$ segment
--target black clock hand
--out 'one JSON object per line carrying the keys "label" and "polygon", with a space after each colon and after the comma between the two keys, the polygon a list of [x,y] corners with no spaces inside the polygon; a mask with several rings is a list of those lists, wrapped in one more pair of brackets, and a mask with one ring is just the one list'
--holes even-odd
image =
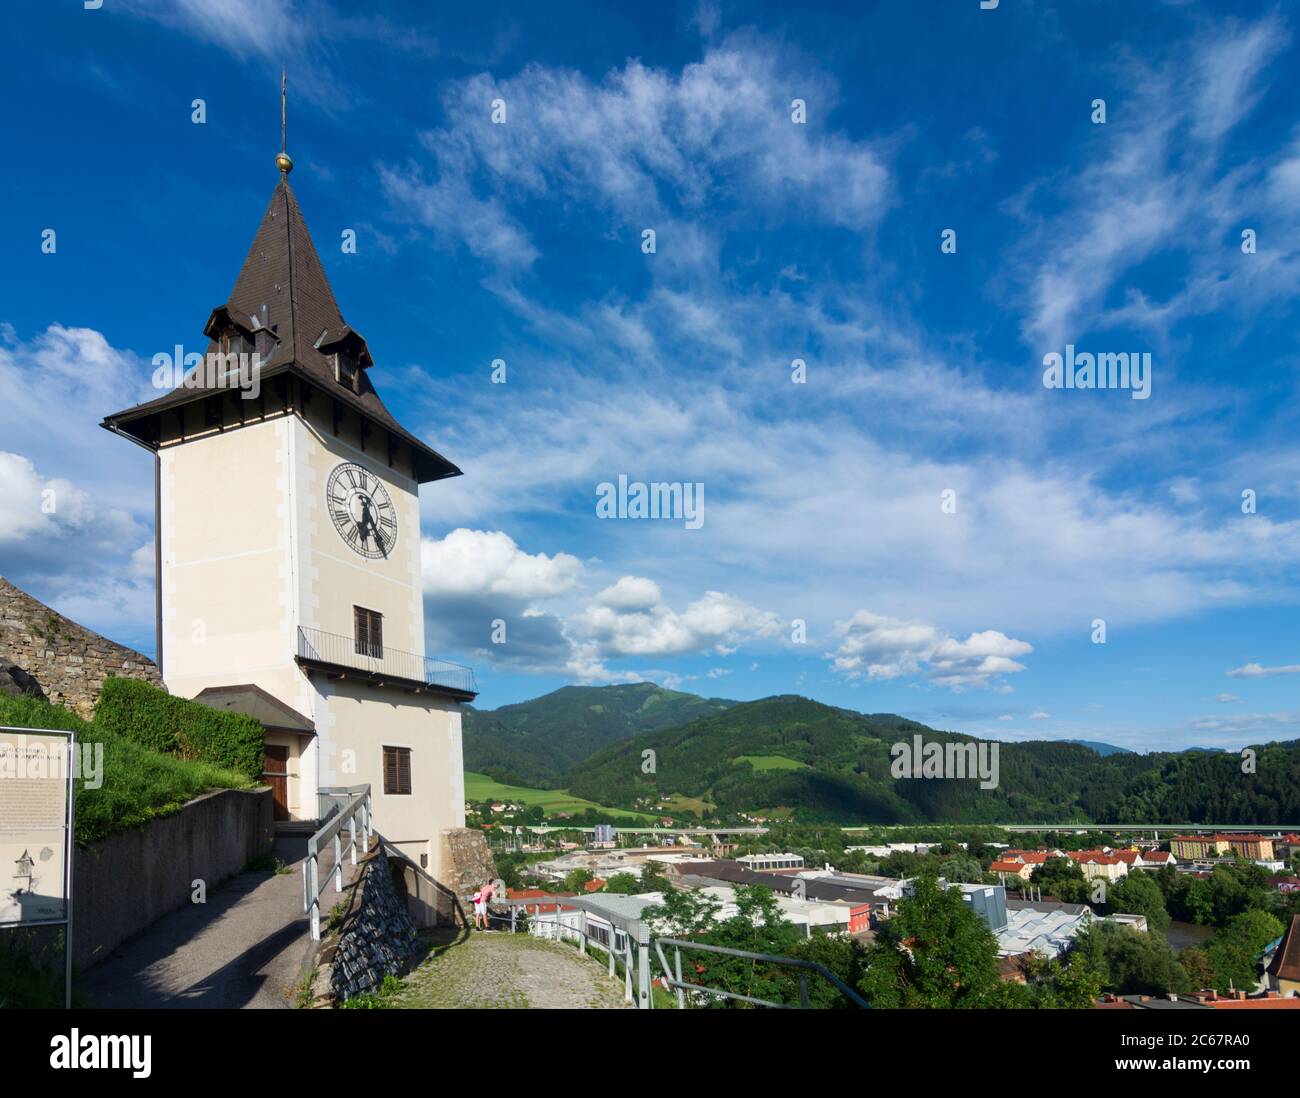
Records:
{"label": "black clock hand", "polygon": [[[376,543],[382,555],[387,556],[386,549],[381,530],[374,520],[370,508],[370,501],[362,497],[362,519],[363,537],[373,536]],[[366,527],[370,529],[369,535],[364,532]]]}

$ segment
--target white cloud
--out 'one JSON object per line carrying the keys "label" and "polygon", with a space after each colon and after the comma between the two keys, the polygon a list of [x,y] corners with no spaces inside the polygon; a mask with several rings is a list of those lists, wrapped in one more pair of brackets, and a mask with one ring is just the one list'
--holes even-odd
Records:
{"label": "white cloud", "polygon": [[842,639],[833,656],[833,669],[851,679],[890,680],[902,677],[922,675],[939,685],[955,689],[989,686],[995,677],[1026,670],[1015,658],[1034,651],[1031,645],[991,629],[971,634],[964,642],[923,623],[904,621],[861,609],[848,621],[837,624],[835,632]]}
{"label": "white cloud", "polygon": [[[1298,250],[1278,224],[1273,229],[1274,250],[1243,266],[1231,249],[1200,249],[1185,284],[1164,303],[1154,303],[1134,288],[1122,303],[1110,302],[1118,278],[1160,252],[1186,249],[1190,240],[1218,240],[1260,216],[1262,184],[1235,162],[1230,176],[1218,178],[1224,137],[1248,115],[1263,94],[1267,66],[1289,37],[1280,19],[1271,15],[1254,23],[1222,22],[1198,39],[1152,62],[1132,58],[1115,76],[1124,90],[1122,102],[1112,97],[1110,118],[1091,135],[1094,155],[1080,171],[1032,184],[1010,208],[1024,215],[1033,229],[1030,243],[1018,239],[1013,259],[1032,305],[1022,327],[1026,339],[1040,356],[1091,330],[1132,323],[1163,335],[1174,318],[1214,308],[1229,295],[1263,300],[1292,291]],[[1051,215],[1039,218],[1027,213],[1040,193],[1052,206]],[[1285,188],[1285,171],[1277,180]]]}
{"label": "white cloud", "polygon": [[577,626],[596,642],[599,651],[606,656],[653,656],[676,655],[703,651],[718,643],[770,637],[778,631],[779,623],[775,615],[758,609],[731,595],[709,590],[680,613],[663,604],[636,609],[621,609],[598,600],[587,607],[577,620]]}
{"label": "white cloud", "polygon": [[499,531],[492,532],[457,528],[441,539],[423,539],[421,546],[421,560],[424,590],[430,596],[498,595],[513,599],[530,600],[555,596],[573,588],[583,571],[582,563],[574,556],[564,553],[548,556],[544,553],[529,554],[521,549],[509,535]]}
{"label": "white cloud", "polygon": [[599,604],[617,611],[649,610],[662,601],[662,593],[659,585],[650,579],[632,576],[623,576],[613,585],[605,589],[598,594],[595,601]]}
{"label": "white cloud", "polygon": [[[462,240],[475,255],[508,268],[528,267],[539,253],[508,206],[531,199],[576,200],[584,210],[594,203],[615,214],[626,232],[650,227],[675,239],[664,251],[663,263],[681,264],[685,251],[711,263],[717,247],[695,226],[693,214],[710,202],[743,200],[752,209],[860,230],[875,224],[890,201],[890,175],[874,146],[791,120],[792,83],[822,118],[834,107],[835,89],[822,74],[789,70],[773,47],[751,38],[732,38],[676,71],[648,67],[635,58],[596,81],[579,72],[531,64],[511,77],[478,74],[450,85],[443,99],[448,126],[422,135],[422,145],[434,162],[432,172],[416,166],[381,170],[381,181],[392,204],[444,240]],[[499,99],[506,103],[506,123],[493,124],[488,105]]]}
{"label": "white cloud", "polygon": [[[1271,677],[1283,675],[1300,674],[1300,664],[1269,667],[1263,666],[1257,662],[1253,662],[1240,667],[1231,669],[1226,673],[1228,677],[1241,678]],[[1222,695],[1219,700],[1223,700]]]}

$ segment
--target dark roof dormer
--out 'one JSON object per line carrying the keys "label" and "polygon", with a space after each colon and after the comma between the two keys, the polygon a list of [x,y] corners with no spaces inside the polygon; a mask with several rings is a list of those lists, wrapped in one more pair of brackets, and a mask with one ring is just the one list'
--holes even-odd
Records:
{"label": "dark roof dormer", "polygon": [[[344,321],[284,168],[227,302],[212,311],[203,330],[211,341],[207,353],[222,352],[222,336],[239,337],[243,348],[261,354],[260,376],[265,382],[288,373],[361,417],[367,430],[378,428],[411,448],[416,479],[422,483],[459,475],[461,470],[399,424],[382,401],[366,373],[374,362],[365,340]],[[157,419],[162,413],[213,395],[201,386],[186,385],[156,399],[106,417],[101,425],[156,450],[160,436]],[[350,378],[341,383],[340,370]]]}

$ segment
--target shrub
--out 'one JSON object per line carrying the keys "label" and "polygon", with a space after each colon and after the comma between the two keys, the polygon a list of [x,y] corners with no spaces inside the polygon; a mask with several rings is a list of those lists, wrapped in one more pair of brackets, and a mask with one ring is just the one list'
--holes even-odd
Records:
{"label": "shrub", "polygon": [[114,832],[140,826],[157,817],[176,813],[189,799],[214,788],[247,788],[254,783],[239,772],[196,761],[187,761],[158,753],[128,739],[85,721],[68,709],[38,699],[0,695],[0,726],[72,730],[80,743],[103,744],[103,767],[99,788],[85,788],[84,777],[77,780],[75,798],[75,841],[83,846]]}
{"label": "shrub", "polygon": [[[65,1003],[64,930],[58,927],[55,934],[39,934],[56,928],[32,928],[10,927],[0,937],[0,1010],[62,1009]],[[85,995],[77,985],[75,969],[71,1003],[74,1008],[84,1008],[88,1005]]]}
{"label": "shrub", "polygon": [[186,760],[197,760],[239,772],[251,779],[258,779],[263,769],[264,732],[258,721],[245,715],[219,711],[197,702],[171,695],[147,683],[135,679],[109,678],[104,683],[95,716],[95,725],[98,730],[117,734],[151,750]]}

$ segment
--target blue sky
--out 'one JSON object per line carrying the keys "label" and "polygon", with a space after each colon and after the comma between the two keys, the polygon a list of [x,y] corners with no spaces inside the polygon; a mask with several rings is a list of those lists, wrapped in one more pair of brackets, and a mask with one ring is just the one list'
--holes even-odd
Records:
{"label": "blue sky", "polygon": [[[475,665],[488,708],[574,682],[653,681],[741,700],[787,692],[997,738],[1093,738],[1146,750],[1300,737],[1298,314],[1300,211],[1297,17],[1280,4],[948,2],[841,5],[420,5],[231,0],[110,0],[10,7],[10,58],[0,75],[8,168],[0,177],[0,572],[87,626],[152,651],[152,482],[148,456],[96,427],[103,414],[148,397],[152,355],[200,340],[207,313],[226,298],[275,181],[280,65],[288,66],[291,178],[347,321],[365,334],[377,363],[371,376],[394,414],[467,472],[421,493],[428,651]],[[1150,352],[1152,394],[1044,388],[1043,357],[1068,345],[1090,352]],[[704,484],[705,523],[597,518],[597,484],[618,479]],[[59,490],[57,515],[38,506],[48,486]],[[507,621],[507,644],[489,643],[496,618]],[[41,253],[44,229],[57,230],[57,253]]]}

